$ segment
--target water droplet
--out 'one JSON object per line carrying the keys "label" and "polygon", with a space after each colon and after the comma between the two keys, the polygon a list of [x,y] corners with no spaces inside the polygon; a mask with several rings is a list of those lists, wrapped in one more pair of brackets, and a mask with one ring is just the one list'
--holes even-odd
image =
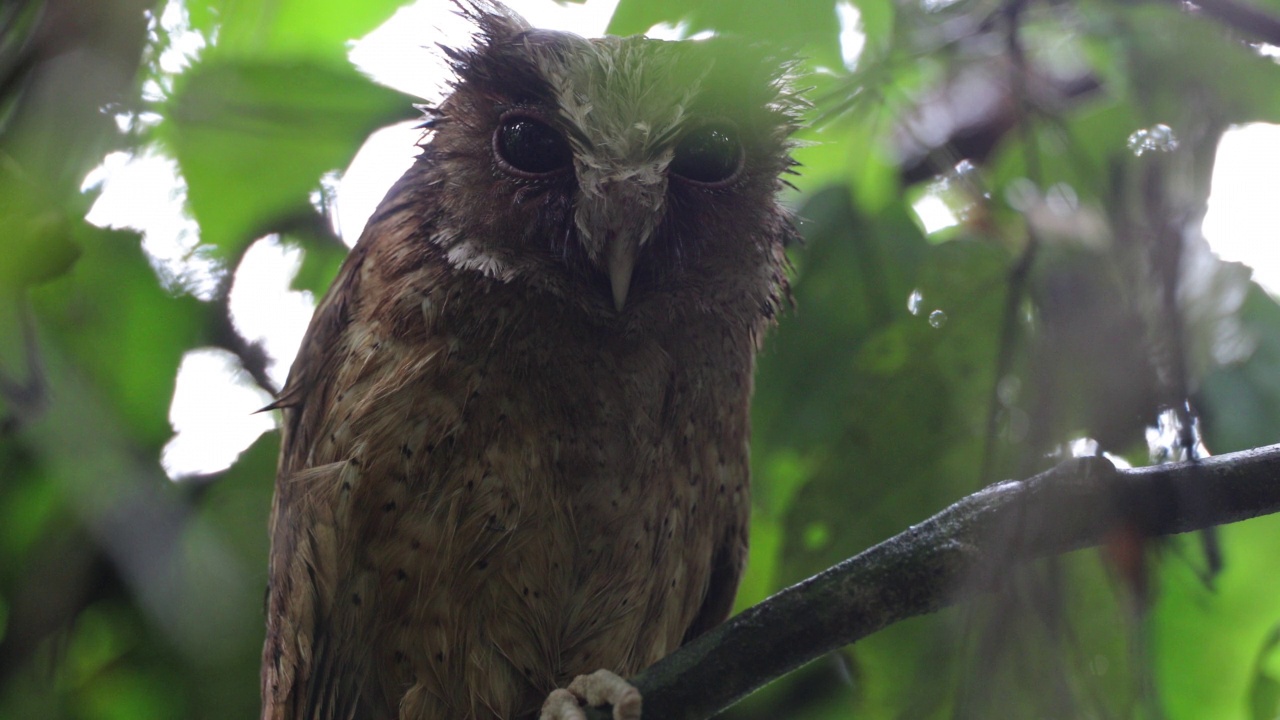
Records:
{"label": "water droplet", "polygon": [[1167,125],[1161,123],[1148,128],[1140,129],[1131,134],[1127,141],[1128,149],[1137,156],[1141,156],[1148,152],[1172,152],[1178,148],[1179,143],[1172,129]]}
{"label": "water droplet", "polygon": [[1016,178],[1009,183],[1005,192],[1006,202],[1015,210],[1022,212],[1027,212],[1040,202],[1040,193],[1036,185],[1026,178]]}
{"label": "water droplet", "polygon": [[1001,403],[1006,406],[1013,406],[1016,402],[1021,390],[1021,379],[1015,375],[1007,375],[998,382],[997,387],[997,396]]}
{"label": "water droplet", "polygon": [[1049,211],[1059,216],[1069,216],[1077,210],[1079,205],[1078,196],[1073,187],[1065,183],[1057,183],[1050,187],[1045,197],[1045,203]]}
{"label": "water droplet", "polygon": [[1104,656],[1098,653],[1094,658],[1091,664],[1091,669],[1095,675],[1101,677],[1107,674],[1109,667],[1109,660]]}
{"label": "water droplet", "polygon": [[917,316],[920,312],[923,299],[923,295],[919,289],[914,289],[910,294],[908,298],[907,307],[910,313]]}
{"label": "water droplet", "polygon": [[964,159],[956,164],[946,178],[947,184],[961,184],[978,185],[982,182],[977,166],[968,159]]}
{"label": "water droplet", "polygon": [[1100,446],[1095,439],[1087,437],[1081,437],[1068,442],[1066,447],[1071,457],[1093,457],[1099,454]]}
{"label": "water droplet", "polygon": [[1150,129],[1150,138],[1158,147],[1161,151],[1169,151],[1177,149],[1178,141],[1173,131],[1169,126],[1162,124],[1157,124]]}
{"label": "water droplet", "polygon": [[1178,412],[1171,408],[1166,408],[1158,415],[1156,426],[1147,428],[1146,433],[1150,460],[1154,464],[1184,461],[1192,457],[1198,458],[1210,456],[1201,436],[1199,418],[1193,414],[1190,415],[1191,423],[1190,439],[1194,447],[1188,449],[1184,444],[1184,428]]}
{"label": "water droplet", "polygon": [[1149,136],[1149,132],[1145,129],[1141,129],[1131,134],[1127,140],[1127,145],[1131,152],[1138,156],[1142,155],[1148,150]]}
{"label": "water droplet", "polygon": [[1001,414],[1007,414],[1001,434],[1006,440],[1016,443],[1022,442],[1027,436],[1030,426],[1030,416],[1025,412],[1017,408],[1008,408]]}
{"label": "water droplet", "polygon": [[933,328],[940,328],[947,322],[947,316],[945,312],[941,310],[935,310],[929,314],[928,321]]}

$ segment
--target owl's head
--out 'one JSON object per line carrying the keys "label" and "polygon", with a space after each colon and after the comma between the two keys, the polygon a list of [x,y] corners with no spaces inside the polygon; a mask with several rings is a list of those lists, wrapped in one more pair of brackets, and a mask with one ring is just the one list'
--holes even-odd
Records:
{"label": "owl's head", "polygon": [[452,95],[431,112],[431,134],[418,168],[438,191],[434,240],[446,249],[450,263],[508,282],[524,282],[532,291],[554,293],[598,318],[613,318],[645,303],[730,302],[772,314],[785,287],[782,247],[795,235],[790,215],[776,200],[782,177],[794,164],[788,153],[801,104],[787,82],[787,66],[741,42],[724,38],[669,43],[640,37],[587,39],[567,33],[534,29],[501,6],[478,1],[462,8],[478,29],[474,47],[446,51],[456,72]]}

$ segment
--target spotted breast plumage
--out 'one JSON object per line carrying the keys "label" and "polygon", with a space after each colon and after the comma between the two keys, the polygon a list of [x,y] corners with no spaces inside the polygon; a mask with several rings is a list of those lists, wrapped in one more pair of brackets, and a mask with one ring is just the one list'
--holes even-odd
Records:
{"label": "spotted breast plumage", "polygon": [[799,106],[778,63],[737,41],[661,42],[638,37],[594,39],[534,29],[498,5],[475,3],[461,10],[478,27],[474,47],[447,51],[457,75],[452,92],[430,115],[421,155],[379,207],[318,309],[277,406],[284,410],[283,444],[270,528],[272,547],[262,680],[263,718],[515,719],[572,716],[576,704],[546,701],[576,676],[603,669],[624,677],[637,672],[724,619],[731,607],[747,549],[749,408],[755,352],[787,294],[783,246],[795,235],[789,215],[776,199]]}

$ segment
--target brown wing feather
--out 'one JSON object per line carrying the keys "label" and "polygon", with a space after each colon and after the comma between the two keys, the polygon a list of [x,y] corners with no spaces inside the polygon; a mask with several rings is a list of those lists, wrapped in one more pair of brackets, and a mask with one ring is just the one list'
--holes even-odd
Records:
{"label": "brown wing feather", "polygon": [[266,641],[264,645],[262,689],[264,719],[312,720],[365,717],[368,713],[359,688],[364,672],[349,661],[360,654],[343,645],[359,634],[344,632],[341,638],[330,632],[338,625],[333,615],[334,599],[347,592],[337,544],[347,534],[343,486],[350,487],[354,478],[343,477],[358,471],[344,458],[311,468],[318,434],[328,432],[335,396],[346,375],[339,369],[347,357],[344,348],[359,293],[360,277],[368,255],[381,229],[376,221],[387,213],[377,215],[344,263],[330,289],[316,309],[284,388],[269,408],[283,410],[282,443],[270,528],[271,539]]}
{"label": "brown wing feather", "polygon": [[[424,184],[411,170],[389,191],[315,312],[285,386],[270,408],[283,410],[281,451],[270,528],[272,542],[262,685],[263,717],[279,720],[378,717],[390,714],[365,681],[368,670],[367,613],[353,612],[346,600],[363,593],[370,596],[369,579],[357,570],[351,544],[359,541],[361,510],[352,506],[364,471],[349,445],[334,442],[353,403],[367,406],[373,396],[352,390],[377,369],[367,356],[370,332],[384,338],[404,338],[407,315],[415,317],[414,332],[425,332],[416,303],[403,312],[385,306],[385,299],[415,297],[415,291],[387,282],[387,277],[403,274],[423,264],[432,250],[423,238],[433,232],[430,220],[415,210],[432,204],[421,199]],[[394,378],[398,373],[383,367],[380,375]],[[385,364],[389,352],[376,355]]]}
{"label": "brown wing feather", "polygon": [[702,605],[682,640],[685,644],[723,622],[732,610],[740,580],[744,571],[747,557],[746,514],[744,510],[741,514],[741,524],[731,530],[716,549],[712,559],[706,595]]}

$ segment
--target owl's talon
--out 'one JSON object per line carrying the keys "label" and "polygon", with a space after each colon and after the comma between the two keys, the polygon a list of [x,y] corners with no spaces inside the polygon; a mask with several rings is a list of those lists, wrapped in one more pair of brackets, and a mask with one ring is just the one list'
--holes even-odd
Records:
{"label": "owl's talon", "polygon": [[635,687],[609,670],[599,670],[588,675],[577,676],[566,689],[557,689],[551,692],[542,707],[539,720],[587,720],[582,708],[583,704],[593,707],[607,705],[612,706],[612,720],[641,720],[641,695]]}
{"label": "owl's talon", "polygon": [[568,690],[560,687],[549,694],[541,709],[538,720],[586,720],[586,716],[581,707],[579,699]]}

